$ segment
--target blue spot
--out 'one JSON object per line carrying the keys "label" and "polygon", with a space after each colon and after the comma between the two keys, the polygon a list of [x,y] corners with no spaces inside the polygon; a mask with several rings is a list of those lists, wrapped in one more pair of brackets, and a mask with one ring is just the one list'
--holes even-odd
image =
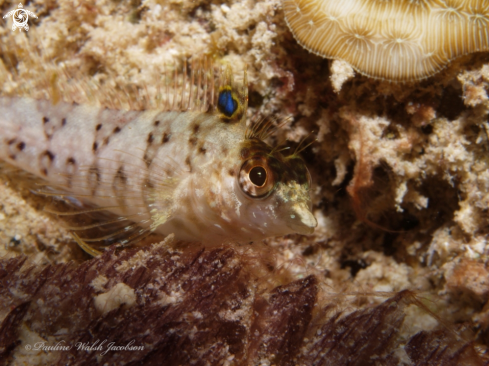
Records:
{"label": "blue spot", "polygon": [[218,102],[218,107],[219,111],[225,115],[227,117],[232,117],[232,116],[236,111],[238,107],[237,100],[233,99],[231,91],[227,90],[224,90],[219,93]]}

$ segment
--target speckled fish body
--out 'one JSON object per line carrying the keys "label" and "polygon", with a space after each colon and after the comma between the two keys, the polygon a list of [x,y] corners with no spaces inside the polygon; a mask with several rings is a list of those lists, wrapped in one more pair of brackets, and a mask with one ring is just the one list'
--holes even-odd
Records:
{"label": "speckled fish body", "polygon": [[119,230],[110,235],[121,238],[123,244],[148,232],[155,232],[167,235],[173,232],[178,239],[190,241],[221,241],[228,240],[247,241],[296,232],[311,233],[316,225],[316,220],[310,211],[309,182],[307,169],[299,156],[284,157],[260,140],[259,136],[246,128],[244,121],[245,103],[237,97],[238,91],[228,87],[218,91],[217,108],[202,111],[123,111],[63,103],[52,105],[49,101],[24,98],[0,98],[0,159],[44,179],[59,192],[63,192],[91,205],[104,208],[116,217],[106,223],[119,224]]}

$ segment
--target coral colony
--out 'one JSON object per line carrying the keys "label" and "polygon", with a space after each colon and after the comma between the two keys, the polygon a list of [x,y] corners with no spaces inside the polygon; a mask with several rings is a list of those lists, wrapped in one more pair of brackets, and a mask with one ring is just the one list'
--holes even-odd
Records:
{"label": "coral colony", "polygon": [[359,73],[376,78],[399,82],[418,80],[426,78],[440,71],[453,59],[469,53],[483,51],[489,49],[489,4],[482,0],[457,0],[441,1],[425,0],[377,1],[360,0],[346,1],[324,0],[284,0],[283,5],[286,20],[293,34],[300,44],[310,51],[324,57],[344,60],[350,63]]}

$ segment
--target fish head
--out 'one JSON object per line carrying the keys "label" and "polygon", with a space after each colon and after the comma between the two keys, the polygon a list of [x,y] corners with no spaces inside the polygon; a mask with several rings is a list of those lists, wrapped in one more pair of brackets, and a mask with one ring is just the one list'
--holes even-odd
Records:
{"label": "fish head", "polygon": [[236,177],[235,185],[236,197],[241,201],[240,214],[240,219],[245,225],[245,230],[262,233],[262,237],[280,236],[293,233],[306,234],[312,234],[317,225],[317,221],[312,212],[312,205],[310,193],[311,187],[311,177],[304,161],[301,157],[295,154],[285,156],[258,139],[252,139],[245,142],[240,152],[240,165],[239,172]]}

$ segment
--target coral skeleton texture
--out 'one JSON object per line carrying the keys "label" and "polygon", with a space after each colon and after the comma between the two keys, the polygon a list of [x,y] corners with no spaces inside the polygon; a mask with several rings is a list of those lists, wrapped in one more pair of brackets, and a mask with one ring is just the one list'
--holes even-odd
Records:
{"label": "coral skeleton texture", "polygon": [[444,68],[450,60],[469,53],[489,50],[489,6],[485,0],[430,0],[414,1],[410,0],[392,1],[362,0],[345,1],[325,0],[284,0],[284,12],[288,25],[300,44],[312,52],[325,57],[344,60],[352,64],[358,72],[371,77],[394,81],[409,81],[422,79],[432,75]]}
{"label": "coral skeleton texture", "polygon": [[[160,364],[165,356],[168,364],[367,365],[487,365],[489,340],[489,245],[489,123],[489,54],[476,52],[456,59],[436,75],[415,83],[396,84],[353,74],[352,65],[315,56],[297,44],[286,23],[280,0],[234,0],[214,2],[204,0],[90,1],[52,0],[23,4],[39,18],[29,20],[29,31],[11,31],[11,20],[5,20],[0,29],[0,79],[2,96],[27,97],[136,110],[152,109],[166,69],[183,66],[184,60],[205,56],[217,63],[230,63],[238,73],[247,67],[249,83],[248,119],[292,117],[292,121],[267,140],[272,145],[297,147],[304,138],[318,140],[301,152],[313,180],[312,199],[318,226],[311,236],[289,235],[250,244],[203,247],[195,243],[178,243],[150,237],[141,247],[118,252],[112,247],[100,257],[89,259],[72,240],[63,220],[43,210],[63,203],[31,194],[38,183],[23,173],[3,166],[0,184],[0,351],[6,364]],[[56,351],[29,353],[24,346],[45,340],[46,344],[85,342],[94,343],[99,337],[123,345],[132,340],[146,347],[144,352],[114,352],[102,357],[96,352]],[[19,5],[5,2],[0,5],[2,15]],[[376,1],[379,7],[400,2]],[[422,2],[409,2],[423,9]]]}

